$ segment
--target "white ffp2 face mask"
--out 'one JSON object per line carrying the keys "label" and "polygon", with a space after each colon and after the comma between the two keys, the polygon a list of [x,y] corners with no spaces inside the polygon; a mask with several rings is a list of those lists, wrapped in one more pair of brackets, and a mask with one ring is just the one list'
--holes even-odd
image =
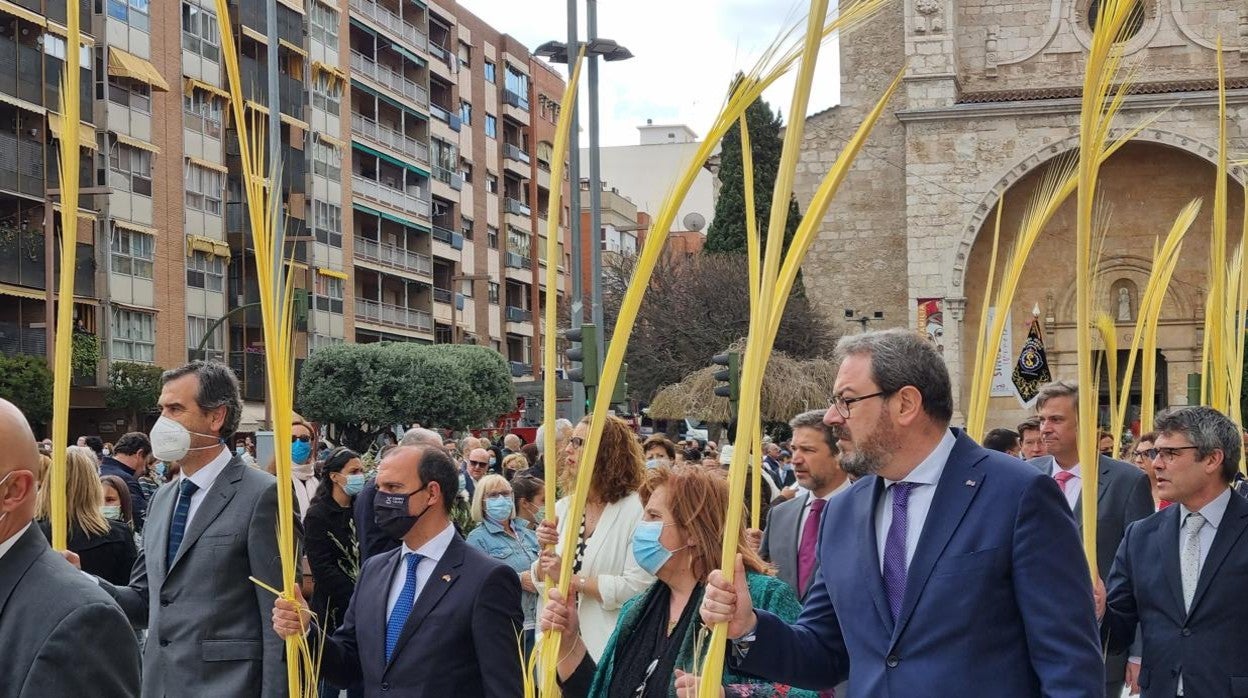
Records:
{"label": "white ffp2 face mask", "polygon": [[149,438],[152,445],[152,455],[157,459],[164,462],[172,462],[182,460],[189,451],[216,448],[220,442],[219,438],[212,435],[198,433],[194,434],[202,437],[216,439],[218,443],[208,446],[191,448],[190,444],[192,432],[188,431],[181,423],[161,415],[149,434]]}

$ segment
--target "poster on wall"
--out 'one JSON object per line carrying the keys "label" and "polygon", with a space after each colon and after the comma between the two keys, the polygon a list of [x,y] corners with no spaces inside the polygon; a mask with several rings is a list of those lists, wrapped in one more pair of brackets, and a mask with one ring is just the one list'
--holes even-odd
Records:
{"label": "poster on wall", "polygon": [[[1012,313],[1008,313],[995,360],[990,395],[994,397],[1017,397],[1017,392],[1013,382],[1012,375],[1014,366],[1012,342]],[[987,323],[990,327],[994,321],[996,308],[988,308]]]}
{"label": "poster on wall", "polygon": [[917,303],[917,319],[916,326],[918,331],[936,346],[938,353],[943,355],[944,343],[943,298],[918,298]]}

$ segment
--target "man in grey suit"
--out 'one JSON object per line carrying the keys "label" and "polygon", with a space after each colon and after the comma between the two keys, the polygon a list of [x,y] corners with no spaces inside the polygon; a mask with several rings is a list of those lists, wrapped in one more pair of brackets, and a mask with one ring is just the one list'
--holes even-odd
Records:
{"label": "man in grey suit", "polygon": [[[1073,512],[1077,524],[1082,528],[1082,469],[1078,461],[1078,431],[1082,427],[1077,420],[1078,388],[1074,383],[1059,381],[1044,386],[1037,395],[1037,405],[1041,433],[1048,455],[1027,461],[1056,480]],[[1149,477],[1134,465],[1101,455],[1098,460],[1097,532],[1096,551],[1098,574],[1103,579],[1108,576],[1127,526],[1154,513]],[[1127,669],[1127,652],[1117,652],[1106,655],[1106,696],[1121,696]],[[1138,663],[1131,670],[1138,671]]]}
{"label": "man in grey suit", "polygon": [[36,509],[36,473],[39,455],[28,422],[15,406],[0,398],[0,442],[6,445],[0,453],[0,656],[4,657],[0,678],[0,696],[16,698],[41,698],[47,696],[93,696],[123,698],[136,695],[139,688],[139,654],[136,638],[124,616],[111,599],[51,549],[38,527],[31,525]]}
{"label": "man in grey suit", "polygon": [[115,598],[135,625],[149,627],[143,662],[143,697],[160,698],[169,695],[229,696],[233,698],[283,696],[287,693],[283,645],[268,623],[273,596],[248,579],[250,575],[274,587],[280,587],[281,567],[277,544],[277,496],[274,476],[246,466],[226,448],[240,420],[241,402],[237,379],[229,368],[221,363],[196,361],[162,375],[161,416],[151,433],[153,456],[163,461],[179,461],[182,477],[158,489],[150,504],[143,544],[129,586],[115,587],[101,580],[100,585]]}
{"label": "man in grey suit", "polygon": [[762,557],[777,567],[777,576],[792,586],[800,598],[804,598],[818,570],[817,539],[822,511],[826,501],[849,486],[848,476],[839,463],[839,450],[832,429],[823,422],[824,410],[813,410],[798,415],[789,422],[792,432],[792,462],[800,490],[793,498],[776,505],[770,511],[759,551]]}

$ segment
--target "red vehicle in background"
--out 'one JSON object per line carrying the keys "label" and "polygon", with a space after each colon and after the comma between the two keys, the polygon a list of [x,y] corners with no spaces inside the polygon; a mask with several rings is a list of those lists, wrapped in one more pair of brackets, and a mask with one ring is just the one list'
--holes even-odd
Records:
{"label": "red vehicle in background", "polygon": [[519,396],[513,411],[500,415],[495,421],[495,426],[469,430],[474,437],[489,437],[493,443],[501,443],[502,438],[509,433],[517,434],[526,444],[536,442],[537,426],[519,426],[523,422],[527,405],[525,397]]}

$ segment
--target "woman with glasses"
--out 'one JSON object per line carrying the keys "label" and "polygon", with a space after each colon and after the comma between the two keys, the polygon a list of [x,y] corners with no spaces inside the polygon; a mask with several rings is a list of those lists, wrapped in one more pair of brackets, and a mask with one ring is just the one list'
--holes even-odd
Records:
{"label": "woman with glasses", "polygon": [[518,573],[522,591],[522,606],[524,615],[523,642],[525,657],[531,652],[534,639],[537,593],[530,568],[538,558],[539,548],[535,533],[529,529],[524,520],[516,516],[515,496],[511,485],[503,475],[489,474],[477,482],[471,508],[472,520],[478,524],[465,541],[493,558],[509,565]]}
{"label": "woman with glasses", "polygon": [[1148,432],[1139,437],[1133,451],[1132,462],[1148,476],[1150,483],[1153,500],[1157,511],[1168,507],[1172,502],[1162,499],[1158,492],[1157,478],[1153,463],[1155,457],[1154,444],[1156,437],[1155,432]]}
{"label": "woman with glasses", "polygon": [[[640,494],[645,503],[643,522],[636,528],[631,543],[633,555],[644,568],[657,575],[658,581],[623,606],[618,623],[599,660],[594,660],[586,649],[575,605],[561,600],[556,590],[541,615],[542,630],[558,629],[563,633],[558,668],[564,698],[580,696],[629,696],[644,698],[693,695],[695,677],[687,674],[703,659],[709,635],[698,614],[707,575],[719,565],[729,494],[724,474],[694,466],[660,467],[650,470]],[[756,608],[763,608],[792,623],[802,608],[789,585],[767,573],[765,562],[744,542],[743,531],[739,531],[738,553],[743,562],[751,597]],[[727,672],[723,679],[726,695],[812,697],[818,694]]]}
{"label": "woman with glasses", "polygon": [[[629,599],[648,588],[655,578],[632,557],[632,533],[642,518],[643,508],[638,492],[644,478],[643,452],[634,434],[625,421],[613,416],[607,416],[596,458],[583,516],[579,521],[565,521],[570,498],[575,492],[582,451],[588,434],[591,417],[586,416],[575,428],[565,448],[561,472],[561,490],[568,494],[556,503],[556,521],[544,520],[537,530],[538,541],[544,546],[556,544],[570,525],[576,542],[569,587],[579,601],[581,632],[591,657],[597,661],[615,627],[621,607]],[[554,549],[544,551],[533,571],[544,584],[548,578],[557,584],[562,562]]]}

